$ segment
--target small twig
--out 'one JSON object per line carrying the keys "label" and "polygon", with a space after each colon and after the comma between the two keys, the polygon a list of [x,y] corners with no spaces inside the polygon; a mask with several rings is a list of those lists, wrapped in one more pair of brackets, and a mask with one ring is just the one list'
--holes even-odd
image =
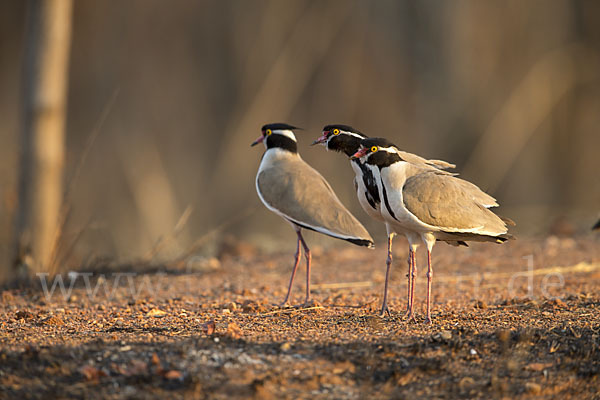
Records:
{"label": "small twig", "polygon": [[320,306],[312,306],[314,307],[302,308],[290,308],[282,309],[270,312],[258,314],[256,315],[263,316],[272,315],[282,313],[289,313],[307,311],[320,309],[324,309],[326,307]]}
{"label": "small twig", "polygon": [[188,206],[184,211],[180,218],[176,224],[173,231],[173,235],[176,235],[180,233],[188,222],[193,210],[193,206],[189,205]]}
{"label": "small twig", "polygon": [[78,179],[89,154],[97,138],[101,132],[101,130],[117,99],[120,92],[120,87],[114,88],[114,90],[110,98],[106,104],[99,118],[93,128],[88,139],[74,171],[73,175],[67,184],[65,189],[64,197],[66,200]]}
{"label": "small twig", "polygon": [[59,268],[60,265],[68,259],[76,245],[83,236],[83,234],[87,231],[89,227],[92,223],[93,218],[90,218],[86,224],[79,230],[75,233],[74,237],[70,242],[60,258],[58,254],[53,259],[55,264],[51,266],[51,273],[56,272]]}
{"label": "small twig", "polygon": [[[400,348],[408,348],[413,347],[418,345],[419,344],[415,342],[415,343],[397,344],[396,343],[395,347]],[[406,332],[402,332],[403,335]]]}
{"label": "small twig", "polygon": [[71,209],[70,205],[66,202],[64,202],[59,213],[59,220],[57,221],[56,232],[55,232],[51,249],[50,256],[48,259],[47,270],[52,275],[56,273],[57,259],[60,249],[61,242],[64,235],[64,230],[68,219],[71,213]]}
{"label": "small twig", "polygon": [[188,205],[184,211],[170,234],[165,236],[161,236],[150,250],[143,258],[144,262],[149,262],[153,260],[156,255],[170,242],[175,239],[178,235],[183,229],[188,222],[193,210],[193,206]]}
{"label": "small twig", "polygon": [[179,258],[168,264],[171,266],[176,266],[184,262],[191,256],[200,248],[204,245],[207,240],[213,236],[221,232],[234,223],[240,220],[249,216],[257,210],[258,206],[255,206],[247,208],[243,211],[238,214],[233,216],[198,238],[190,247],[187,251],[182,254]]}
{"label": "small twig", "polygon": [[466,275],[453,276],[443,275],[435,278],[437,282],[444,282],[449,283],[473,280],[493,280],[501,278],[510,278],[517,273],[524,273],[535,276],[556,273],[570,273],[577,272],[582,273],[591,272],[600,269],[600,262],[591,263],[585,262],[581,262],[575,265],[563,267],[559,266],[555,266],[544,268],[534,269],[530,271],[517,271],[493,273],[478,273]]}
{"label": "small twig", "polygon": [[99,134],[104,123],[111,111],[120,91],[118,86],[113,92],[112,96],[106,104],[100,116],[91,132],[71,178],[66,184],[63,196],[63,202],[60,208],[59,216],[48,263],[49,272],[55,273],[54,268],[57,263],[56,257],[58,256],[60,246],[63,235],[64,229],[69,219],[71,208],[71,204],[69,201],[69,197],[74,186],[80,175],[91,149]]}
{"label": "small twig", "polygon": [[344,282],[334,283],[314,284],[311,286],[315,289],[333,289],[346,288],[365,287],[369,287],[373,286],[373,281],[359,281],[357,282]]}
{"label": "small twig", "polygon": [[377,300],[378,299],[374,299],[372,300],[362,304],[356,305],[330,305],[326,307],[328,308],[349,308],[360,309],[370,305],[376,302]]}

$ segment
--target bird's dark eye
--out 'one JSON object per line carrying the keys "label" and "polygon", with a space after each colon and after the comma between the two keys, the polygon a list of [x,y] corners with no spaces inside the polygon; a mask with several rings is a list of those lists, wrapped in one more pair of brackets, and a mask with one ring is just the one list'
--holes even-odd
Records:
{"label": "bird's dark eye", "polygon": [[339,129],[335,128],[337,129],[333,129],[333,134],[335,135],[339,135],[340,132]]}
{"label": "bird's dark eye", "polygon": [[376,146],[372,146],[370,150],[372,153],[376,152],[378,151],[378,147]]}
{"label": "bird's dark eye", "polygon": [[265,133],[266,133],[266,137],[267,136],[271,135],[272,132],[271,129],[267,129]]}

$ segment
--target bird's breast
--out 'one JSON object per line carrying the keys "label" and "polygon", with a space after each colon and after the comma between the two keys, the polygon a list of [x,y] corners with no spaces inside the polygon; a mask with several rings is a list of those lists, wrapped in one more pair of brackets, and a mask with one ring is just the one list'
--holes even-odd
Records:
{"label": "bird's breast", "polygon": [[379,189],[382,199],[382,214],[388,222],[409,231],[423,231],[424,225],[404,206],[402,190],[407,178],[405,162],[397,162],[388,167],[382,168],[379,173]]}

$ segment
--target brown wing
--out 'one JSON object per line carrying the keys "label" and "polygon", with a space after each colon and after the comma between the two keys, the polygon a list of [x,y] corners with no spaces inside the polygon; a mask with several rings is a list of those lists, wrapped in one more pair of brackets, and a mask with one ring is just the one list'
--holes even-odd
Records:
{"label": "brown wing", "polygon": [[409,177],[402,188],[404,206],[422,222],[450,232],[463,232],[471,230],[475,233],[479,234],[496,235],[506,233],[507,229],[505,223],[497,216],[477,200],[486,196],[477,186],[456,177],[428,172]]}
{"label": "brown wing", "polygon": [[464,191],[477,203],[486,208],[497,207],[498,203],[496,202],[495,198],[484,192],[478,187],[472,183],[462,179],[457,178],[453,181],[457,184],[463,186]]}
{"label": "brown wing", "polygon": [[[430,170],[434,169],[443,170],[451,168],[455,168],[455,165],[441,160],[429,160],[414,154],[402,151],[398,151],[398,153],[401,157],[404,160],[423,170]],[[456,183],[465,186],[465,190],[470,193],[475,201],[487,208],[498,206],[494,198],[481,190],[476,186],[470,182],[460,179],[458,179]],[[445,171],[439,171],[438,173],[440,174],[456,176],[458,174]]]}
{"label": "brown wing", "polygon": [[257,179],[257,186],[263,199],[268,205],[299,225],[336,237],[344,239],[352,238],[372,242],[372,238],[362,225],[342,204],[335,194],[330,186],[319,173],[299,158],[275,161],[271,166],[260,173]]}

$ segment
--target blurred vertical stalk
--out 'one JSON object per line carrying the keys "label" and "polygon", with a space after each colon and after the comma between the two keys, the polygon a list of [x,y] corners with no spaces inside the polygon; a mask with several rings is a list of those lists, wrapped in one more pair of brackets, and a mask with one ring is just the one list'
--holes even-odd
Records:
{"label": "blurred vertical stalk", "polygon": [[474,177],[475,181],[486,182],[486,189],[493,194],[507,177],[515,161],[544,120],[549,116],[566,94],[578,85],[596,81],[599,75],[600,60],[596,52],[580,44],[573,43],[547,53],[534,64],[520,83],[516,86],[503,106],[494,117],[489,127],[481,136],[465,165],[462,172],[463,176]]}
{"label": "blurred vertical stalk", "polygon": [[20,144],[19,199],[15,225],[16,278],[22,277],[26,273],[46,270],[56,238],[60,208],[63,198],[63,182],[66,100],[68,77],[68,64],[71,34],[72,0],[30,0],[26,36],[26,47],[24,55],[23,114]]}

